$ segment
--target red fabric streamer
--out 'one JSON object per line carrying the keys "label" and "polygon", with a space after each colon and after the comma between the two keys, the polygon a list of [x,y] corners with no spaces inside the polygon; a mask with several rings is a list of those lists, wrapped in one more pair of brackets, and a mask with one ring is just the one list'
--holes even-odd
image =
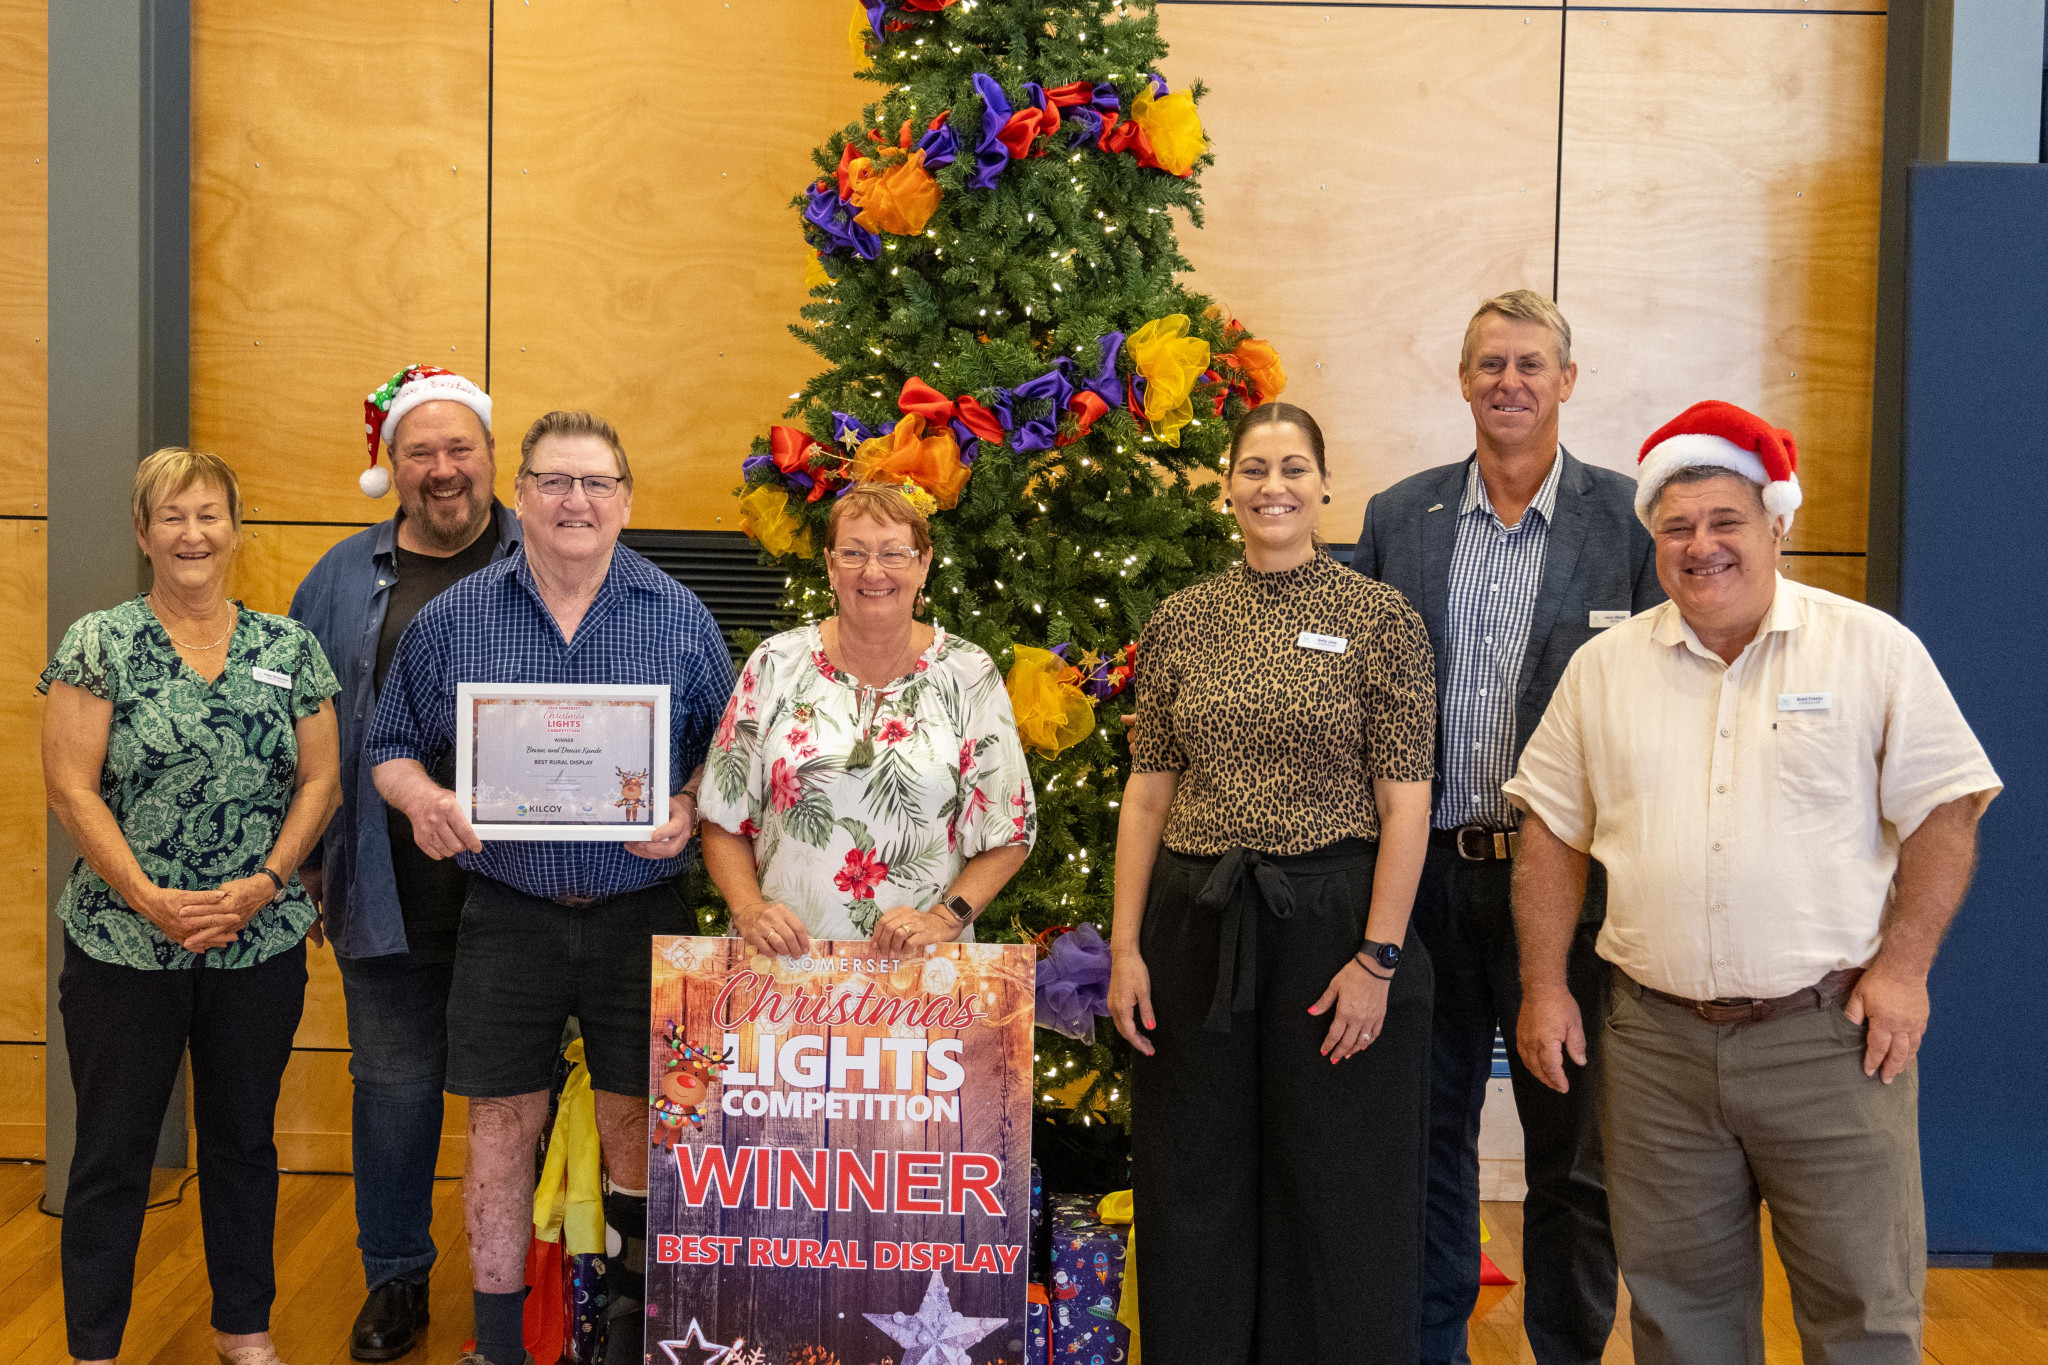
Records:
{"label": "red fabric streamer", "polygon": [[1058,130],[1061,116],[1057,110],[1047,103],[1036,108],[1020,110],[1012,114],[997,136],[1013,159],[1022,159],[1031,155],[1044,155],[1046,150],[1042,147],[1033,153],[1030,146],[1042,134],[1050,134]]}
{"label": "red fabric streamer", "polygon": [[1091,102],[1095,93],[1095,83],[1090,81],[1076,81],[1044,91],[1047,101],[1053,108],[1062,108]]}
{"label": "red fabric streamer", "polygon": [[950,400],[917,376],[911,376],[904,384],[899,397],[899,409],[905,413],[919,415],[934,427],[943,427],[957,418],[977,437],[998,444],[1005,440],[1005,432],[996,416],[969,394]]}
{"label": "red fabric streamer", "polygon": [[537,1365],[554,1365],[561,1357],[568,1336],[562,1264],[564,1253],[560,1243],[533,1236],[530,1240],[526,1259],[525,1284],[529,1291],[522,1309],[522,1342]]}
{"label": "red fabric streamer", "polygon": [[1099,420],[1109,412],[1108,404],[1098,394],[1088,390],[1077,392],[1067,405],[1067,410],[1074,413],[1077,419],[1077,426],[1074,434],[1056,437],[1055,446],[1064,446],[1088,435],[1095,421]]}
{"label": "red fabric streamer", "polygon": [[865,158],[854,142],[848,141],[843,148],[842,155],[836,173],[837,190],[841,199],[849,198],[852,182],[851,163]]}
{"label": "red fabric streamer", "polygon": [[784,472],[810,472],[807,463],[810,451],[820,444],[807,432],[784,425],[772,425],[770,432],[770,450],[776,467]]}

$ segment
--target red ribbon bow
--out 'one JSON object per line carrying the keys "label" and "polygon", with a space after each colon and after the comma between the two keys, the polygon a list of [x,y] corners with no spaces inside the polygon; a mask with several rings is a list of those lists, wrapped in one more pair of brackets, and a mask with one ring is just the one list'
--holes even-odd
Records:
{"label": "red ribbon bow", "polygon": [[979,438],[999,445],[1007,435],[995,415],[970,395],[963,394],[956,399],[949,399],[918,377],[913,376],[905,381],[899,397],[899,409],[905,413],[918,415],[934,426],[944,426],[957,419]]}
{"label": "red ribbon bow", "polygon": [[784,473],[802,473],[812,481],[807,501],[816,502],[834,484],[840,481],[839,475],[828,471],[812,469],[809,463],[812,453],[826,449],[807,432],[784,425],[772,425],[770,432],[770,454],[776,467]]}

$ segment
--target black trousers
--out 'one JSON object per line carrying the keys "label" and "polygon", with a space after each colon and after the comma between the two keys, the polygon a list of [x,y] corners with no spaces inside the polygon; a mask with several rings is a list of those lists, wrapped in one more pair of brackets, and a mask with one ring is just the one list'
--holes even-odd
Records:
{"label": "black trousers", "polygon": [[1523,1208],[1524,1324],[1537,1365],[1598,1365],[1616,1313],[1617,1261],[1610,1229],[1598,1126],[1599,1052],[1609,969],[1593,950],[1598,925],[1581,924],[1568,958],[1568,981],[1584,1020],[1589,1061],[1583,1070],[1565,1059],[1571,1087],[1564,1095],[1551,1090],[1528,1071],[1513,1044],[1521,1000],[1517,939],[1510,907],[1510,863],[1467,862],[1448,849],[1431,847],[1412,922],[1431,955],[1435,976],[1427,1246],[1424,1267],[1422,1340],[1424,1365],[1467,1365],[1467,1324],[1479,1291],[1480,1230],[1478,1136],[1496,1026],[1507,1041],[1511,1080],[1523,1132],[1527,1192]]}
{"label": "black trousers", "polygon": [[65,1197],[61,1260],[69,1350],[76,1359],[116,1358],[131,1306],[133,1278],[157,1141],[181,1058],[189,1048],[201,1219],[215,1330],[232,1335],[266,1332],[275,1292],[273,1242],[278,1186],[274,1118],[281,1080],[302,1010],[306,975],[304,943],[255,966],[237,969],[141,970],[92,959],[66,936],[60,983],[60,1007],[77,1106],[76,1141]]}
{"label": "black trousers", "polygon": [[1179,1365],[1410,1365],[1417,1355],[1431,975],[1427,952],[1410,932],[1381,1033],[1365,1051],[1335,1066],[1319,1052],[1331,1017],[1306,1012],[1361,945],[1371,897],[1375,845],[1351,840],[1316,853],[1281,859],[1237,849],[1223,859],[1190,857],[1161,849],[1140,937],[1156,1018],[1155,1057],[1136,1057],[1133,1070],[1133,1174],[1140,1247],[1142,1336],[1148,1358]]}

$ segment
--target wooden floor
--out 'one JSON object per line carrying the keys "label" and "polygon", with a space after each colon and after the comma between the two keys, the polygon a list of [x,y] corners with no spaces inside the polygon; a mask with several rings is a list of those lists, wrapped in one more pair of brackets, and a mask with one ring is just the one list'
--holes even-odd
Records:
{"label": "wooden floor", "polygon": [[[286,1365],[345,1365],[348,1333],[363,1294],[350,1181],[343,1177],[290,1175],[283,1178],[278,1221],[275,1341]],[[1924,1360],[1935,1365],[2048,1365],[2048,1270],[1936,1270],[1929,1273]],[[203,1261],[196,1187],[176,1206],[147,1215],[124,1365],[215,1365],[207,1322],[210,1302]],[[0,1365],[66,1365],[56,1221],[37,1211],[44,1176],[41,1166],[0,1165]],[[425,1346],[405,1358],[412,1365],[450,1365],[470,1333],[469,1274],[457,1181],[437,1185],[435,1239],[446,1250],[432,1277],[434,1321]],[[1520,1329],[1521,1289],[1485,1288],[1471,1322],[1471,1355],[1474,1365],[1534,1364]],[[1783,1274],[1766,1241],[1769,1277],[1765,1323],[1769,1365],[1799,1365],[1799,1350]],[[1520,1280],[1520,1204],[1486,1204],[1484,1213],[1494,1236],[1487,1249],[1506,1273]],[[1624,1327],[1609,1344],[1605,1365],[1633,1365]],[[176,1192],[182,1172],[158,1172],[159,1198]]]}

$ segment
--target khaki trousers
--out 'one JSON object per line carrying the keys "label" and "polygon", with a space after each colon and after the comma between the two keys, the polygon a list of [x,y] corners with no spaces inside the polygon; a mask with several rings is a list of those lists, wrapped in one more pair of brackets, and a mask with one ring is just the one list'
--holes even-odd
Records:
{"label": "khaki trousers", "polygon": [[1639,1365],[1764,1365],[1759,1201],[1767,1201],[1807,1365],[1919,1365],[1926,1254],[1917,1121],[1917,1067],[1909,1067],[1889,1087],[1861,1071],[1865,1028],[1849,1023],[1840,1005],[1760,1023],[1716,1027],[1682,1007],[1649,996],[1628,976],[1616,971],[1604,1042],[1602,1124],[1612,1225],[1623,1278],[1631,1295],[1634,1356]]}

